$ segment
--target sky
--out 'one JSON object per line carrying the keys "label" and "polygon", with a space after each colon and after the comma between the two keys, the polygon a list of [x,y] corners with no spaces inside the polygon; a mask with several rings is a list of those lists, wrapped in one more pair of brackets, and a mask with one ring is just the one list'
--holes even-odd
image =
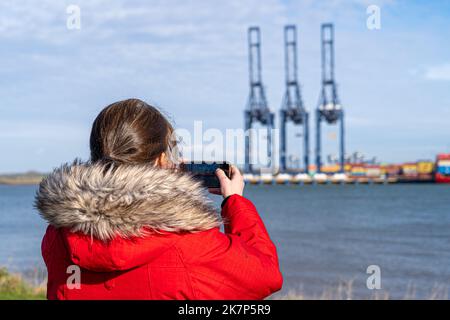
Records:
{"label": "sky", "polygon": [[[340,99],[345,111],[347,152],[358,151],[384,162],[399,162],[434,158],[437,153],[450,151],[450,1],[360,0],[275,0],[181,1],[177,0],[115,1],[91,0],[87,1],[1,0],[0,5],[0,173],[34,170],[47,171],[77,157],[84,159],[89,157],[88,141],[91,124],[101,109],[114,101],[134,97],[142,99],[162,109],[178,127],[192,129],[194,121],[203,121],[204,128],[230,129],[243,127],[243,112],[248,96],[247,27],[257,25],[262,29],[262,75],[270,108],[278,115],[284,88],[283,27],[287,24],[296,24],[298,31],[299,77],[305,106],[310,113],[316,108],[320,89],[320,24],[331,21],[335,27],[336,80]],[[324,129],[324,154],[331,154],[337,150],[336,126]],[[366,23],[368,16],[366,9],[370,4],[380,7],[380,29],[368,30]],[[74,4],[80,8],[80,29],[67,28],[67,7]],[[295,152],[300,143],[294,134],[297,129],[290,126],[289,152]],[[311,121],[311,146],[314,146],[314,127]]]}

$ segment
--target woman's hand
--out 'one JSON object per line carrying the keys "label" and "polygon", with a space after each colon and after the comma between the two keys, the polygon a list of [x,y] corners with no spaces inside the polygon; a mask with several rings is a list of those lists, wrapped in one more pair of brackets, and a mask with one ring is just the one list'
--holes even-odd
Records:
{"label": "woman's hand", "polygon": [[222,169],[216,169],[216,175],[220,182],[220,191],[223,197],[225,198],[229,196],[234,194],[243,195],[244,185],[244,180],[242,175],[236,166],[230,165],[231,175],[231,179],[228,178],[225,173]]}

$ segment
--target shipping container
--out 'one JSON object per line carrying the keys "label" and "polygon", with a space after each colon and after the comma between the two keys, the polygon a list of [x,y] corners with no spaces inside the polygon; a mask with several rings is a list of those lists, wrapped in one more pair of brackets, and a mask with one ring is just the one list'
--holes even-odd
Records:
{"label": "shipping container", "polygon": [[317,168],[315,164],[310,164],[308,167],[308,172],[311,174],[313,174],[317,172]]}
{"label": "shipping container", "polygon": [[358,176],[356,177],[366,176],[366,173],[367,171],[365,167],[361,165],[354,165],[353,167],[352,165],[351,174],[353,176]]}
{"label": "shipping container", "polygon": [[372,178],[380,177],[382,174],[381,167],[379,166],[373,165],[369,165],[367,166],[366,167],[366,176]]}
{"label": "shipping container", "polygon": [[450,165],[450,160],[438,160],[437,165],[439,167],[449,167]]}
{"label": "shipping container", "polygon": [[435,174],[435,179],[436,183],[450,183],[450,175],[445,175],[438,173]]}
{"label": "shipping container", "polygon": [[340,165],[336,164],[334,165],[328,165],[322,166],[321,171],[324,173],[336,173],[340,171]]}
{"label": "shipping container", "polygon": [[418,174],[418,168],[417,163],[406,163],[401,166],[401,175],[405,176],[406,177],[416,177]]}
{"label": "shipping container", "polygon": [[431,161],[419,161],[417,164],[417,170],[419,174],[431,174],[434,170],[434,163]]}
{"label": "shipping container", "polygon": [[394,177],[392,176],[397,176],[399,175],[401,170],[401,166],[397,165],[387,165],[385,166],[384,167],[385,173],[389,176]]}
{"label": "shipping container", "polygon": [[440,160],[450,160],[450,154],[439,154],[437,157],[438,162]]}
{"label": "shipping container", "polygon": [[437,173],[444,175],[450,175],[450,166],[438,166],[436,172],[437,170]]}
{"label": "shipping container", "polygon": [[450,154],[439,154],[437,157],[436,165],[436,169],[435,180],[438,183],[450,183]]}

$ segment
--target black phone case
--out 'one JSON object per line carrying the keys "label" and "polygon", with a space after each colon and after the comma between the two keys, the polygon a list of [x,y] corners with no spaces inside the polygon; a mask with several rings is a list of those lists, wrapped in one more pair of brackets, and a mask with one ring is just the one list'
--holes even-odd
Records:
{"label": "black phone case", "polygon": [[209,189],[220,189],[220,183],[215,173],[218,168],[222,169],[229,178],[231,173],[230,166],[227,162],[220,163],[212,162],[197,162],[193,161],[193,162],[184,163],[180,165],[180,169],[185,172],[192,174],[193,178],[197,180],[202,181],[203,185]]}

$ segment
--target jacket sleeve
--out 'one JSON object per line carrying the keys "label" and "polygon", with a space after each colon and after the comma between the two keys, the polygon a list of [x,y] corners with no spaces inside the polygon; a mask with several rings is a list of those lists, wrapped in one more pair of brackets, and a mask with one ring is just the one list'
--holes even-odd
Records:
{"label": "jacket sleeve", "polygon": [[246,246],[255,250],[262,254],[267,256],[274,264],[278,266],[278,258],[276,248],[269,236],[264,224],[252,202],[242,196],[236,195],[232,195],[223,206],[222,211],[222,215],[225,221],[225,233],[230,236],[235,236],[239,237],[240,241],[244,242]]}
{"label": "jacket sleeve", "polygon": [[196,254],[203,268],[197,268],[199,276],[207,274],[209,279],[216,279],[221,284],[214,289],[227,299],[262,299],[281,289],[283,281],[279,266],[276,248],[269,236],[266,229],[253,204],[248,200],[238,195],[232,195],[226,202],[222,209],[222,214],[225,224],[225,234],[217,230],[213,233],[202,235],[198,245],[205,248]]}
{"label": "jacket sleeve", "polygon": [[232,195],[223,206],[222,211],[222,215],[225,220],[225,234],[229,237],[231,241],[238,241],[242,243],[241,249],[247,251],[247,254],[258,257],[259,265],[254,266],[253,269],[255,280],[260,282],[261,289],[257,287],[263,296],[267,296],[281,289],[283,280],[281,275],[276,247],[271,240],[263,222],[252,202],[242,196],[236,195]]}

